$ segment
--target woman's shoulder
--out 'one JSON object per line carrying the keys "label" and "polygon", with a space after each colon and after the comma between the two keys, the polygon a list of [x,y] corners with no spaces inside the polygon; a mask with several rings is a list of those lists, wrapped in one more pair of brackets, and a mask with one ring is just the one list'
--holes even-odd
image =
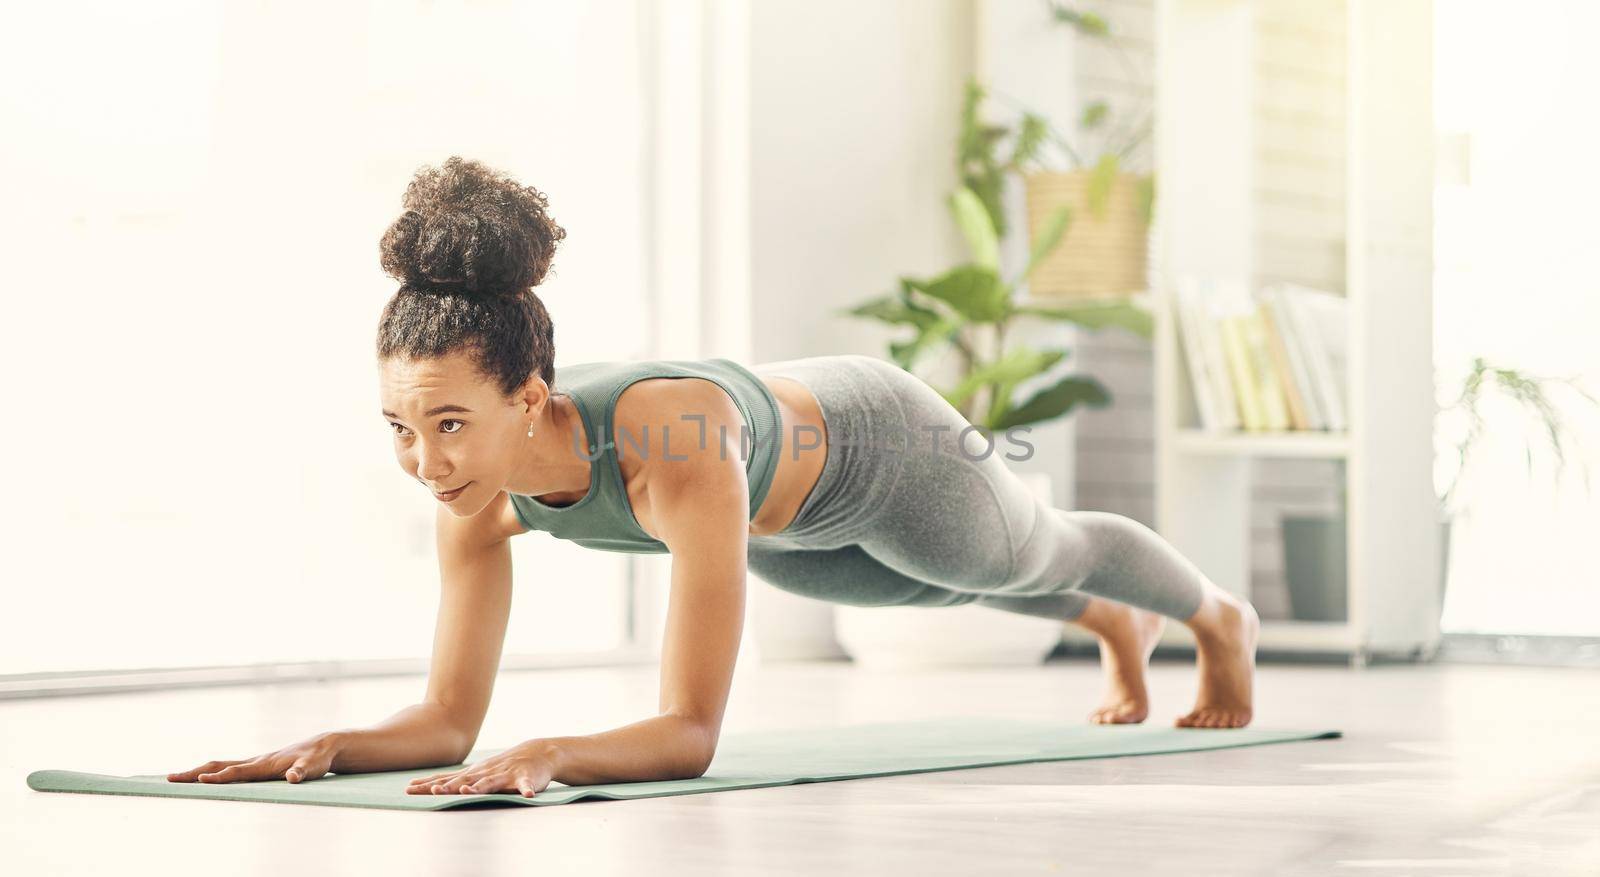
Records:
{"label": "woman's shoulder", "polygon": [[629,384],[615,399],[611,414],[613,428],[619,442],[621,430],[626,430],[638,438],[648,435],[653,450],[659,451],[661,441],[669,435],[673,436],[671,450],[675,456],[686,441],[723,426],[735,430],[744,422],[742,412],[723,388],[709,379],[686,380],[679,376],[645,377]]}
{"label": "woman's shoulder", "polygon": [[610,406],[608,413],[620,420],[629,416],[650,415],[654,408],[671,408],[687,403],[700,403],[720,407],[722,399],[728,399],[728,392],[720,385],[727,382],[729,371],[744,368],[729,360],[717,359],[686,360],[648,359],[586,362],[557,367],[555,390],[579,397],[594,414],[600,414],[603,406]]}
{"label": "woman's shoulder", "polygon": [[674,477],[711,478],[731,460],[738,466],[738,443],[745,420],[741,410],[721,387],[708,380],[685,380],[676,378],[668,380],[647,379],[631,384],[618,398],[612,412],[612,435],[619,468],[626,480],[642,477],[648,485],[669,471]]}

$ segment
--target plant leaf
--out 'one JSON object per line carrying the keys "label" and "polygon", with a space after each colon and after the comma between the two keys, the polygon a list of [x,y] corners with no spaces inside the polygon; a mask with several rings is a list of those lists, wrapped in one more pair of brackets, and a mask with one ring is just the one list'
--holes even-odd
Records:
{"label": "plant leaf", "polygon": [[960,187],[950,196],[949,207],[969,246],[975,264],[994,271],[998,272],[998,239],[989,214],[979,197],[966,187]]}
{"label": "plant leaf", "polygon": [[1003,213],[1002,196],[1004,181],[1002,170],[994,166],[988,166],[979,171],[963,175],[963,185],[974,193],[982,202],[989,217],[997,239],[1003,239],[1009,230]]}
{"label": "plant leaf", "polygon": [[1019,348],[1010,351],[997,361],[983,364],[969,372],[962,380],[946,397],[958,407],[986,384],[999,384],[1006,388],[1008,396],[1010,387],[1050,369],[1068,354],[1064,351],[1043,351],[1026,348]]}
{"label": "plant leaf", "polygon": [[1000,421],[1012,407],[1012,397],[1016,387],[1028,379],[1048,371],[1068,355],[1070,351],[1044,351],[1042,357],[1034,360],[1031,370],[1022,369],[1005,376],[995,384],[986,421],[992,423]]}
{"label": "plant leaf", "polygon": [[1050,420],[1065,414],[1078,405],[1085,404],[1098,409],[1109,404],[1110,396],[1099,382],[1092,378],[1078,377],[1067,377],[1051,387],[1036,394],[1024,404],[1004,412],[990,422],[990,428],[996,431]]}
{"label": "plant leaf", "polygon": [[926,326],[934,325],[943,315],[940,310],[924,305],[915,294],[920,283],[913,277],[902,276],[900,280],[900,298],[908,310],[920,316],[919,325]]}
{"label": "plant leaf", "polygon": [[1088,189],[1088,205],[1091,213],[1097,218],[1103,218],[1113,184],[1119,170],[1119,161],[1113,153],[1102,156],[1091,171]]}
{"label": "plant leaf", "polygon": [[930,281],[912,281],[913,288],[947,304],[968,321],[991,322],[1003,317],[1008,311],[1009,288],[1004,285],[993,270],[977,264],[963,264]]}
{"label": "plant leaf", "polygon": [[1013,285],[1020,284],[1030,276],[1038,264],[1050,254],[1059,244],[1069,225],[1071,212],[1069,205],[1063,205],[1048,217],[1041,227],[1039,235],[1032,243],[1029,260],[1024,270]]}
{"label": "plant leaf", "polygon": [[1012,156],[1007,166],[1016,171],[1023,171],[1025,164],[1036,160],[1040,149],[1048,137],[1048,126],[1043,118],[1031,112],[1024,112],[1020,123]]}
{"label": "plant leaf", "polygon": [[961,130],[958,143],[958,164],[963,165],[969,161],[978,161],[984,159],[985,151],[977,116],[977,107],[985,96],[985,90],[974,78],[969,78],[966,83],[961,114]]}
{"label": "plant leaf", "polygon": [[1094,129],[1104,122],[1109,112],[1109,105],[1104,101],[1095,101],[1085,106],[1079,125],[1085,129]]}
{"label": "plant leaf", "polygon": [[890,357],[903,369],[910,371],[920,357],[930,350],[948,341],[959,329],[962,324],[960,320],[940,318],[931,324],[919,327],[918,334],[908,341],[890,342]]}
{"label": "plant leaf", "polygon": [[1109,26],[1103,18],[1092,12],[1079,12],[1060,5],[1052,3],[1052,10],[1053,18],[1057,21],[1071,24],[1078,32],[1092,36],[1105,36],[1109,34]]}
{"label": "plant leaf", "polygon": [[861,304],[844,311],[847,315],[874,319],[887,323],[899,325],[912,325],[920,328],[931,325],[938,320],[938,315],[930,310],[909,303],[899,296],[890,294]]}
{"label": "plant leaf", "polygon": [[1153,218],[1153,204],[1155,197],[1155,179],[1154,174],[1146,174],[1138,177],[1136,181],[1136,191],[1139,213],[1145,225],[1149,227]]}
{"label": "plant leaf", "polygon": [[1095,330],[1111,326],[1124,329],[1146,338],[1153,336],[1153,320],[1149,312],[1126,299],[1118,299],[1113,301],[1061,307],[1026,305],[1012,309],[1014,313],[1070,322]]}

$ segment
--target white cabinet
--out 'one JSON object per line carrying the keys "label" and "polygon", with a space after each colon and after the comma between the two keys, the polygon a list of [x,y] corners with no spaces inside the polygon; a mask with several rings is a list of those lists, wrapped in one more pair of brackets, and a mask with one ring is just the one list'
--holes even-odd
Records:
{"label": "white cabinet", "polygon": [[[1157,228],[1150,304],[1155,310],[1156,529],[1220,586],[1249,597],[1251,464],[1254,457],[1340,458],[1346,463],[1347,621],[1339,622],[1264,621],[1260,645],[1265,650],[1346,654],[1358,665],[1372,655],[1430,656],[1439,645],[1439,525],[1432,480],[1434,395],[1432,351],[1432,7],[1428,0],[1349,0],[1344,5],[1344,273],[1348,303],[1348,432],[1220,433],[1201,430],[1170,302],[1173,279],[1185,275],[1260,281],[1262,266],[1296,254],[1272,251],[1257,195],[1257,103],[1261,97],[1255,19],[1261,7],[1245,0],[1159,0],[1156,7],[1156,116]],[[1193,645],[1188,628],[1170,623],[1163,645]],[[1088,636],[1071,627],[1069,640]]]}

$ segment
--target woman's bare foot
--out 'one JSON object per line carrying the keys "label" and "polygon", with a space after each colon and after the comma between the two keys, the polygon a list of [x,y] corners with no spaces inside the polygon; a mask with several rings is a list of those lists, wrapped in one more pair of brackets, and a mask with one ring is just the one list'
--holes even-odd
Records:
{"label": "woman's bare foot", "polygon": [[1106,599],[1091,598],[1087,608],[1075,621],[1097,635],[1107,689],[1102,704],[1089,714],[1088,722],[1098,724],[1141,723],[1148,717],[1149,700],[1144,679],[1148,662],[1167,620],[1161,615]]}
{"label": "woman's bare foot", "polygon": [[1259,633],[1259,618],[1253,606],[1210,584],[1205,602],[1197,613],[1186,622],[1195,633],[1197,645],[1197,662],[1200,679],[1199,694],[1193,711],[1175,720],[1177,727],[1218,728],[1246,727],[1252,717],[1253,680],[1256,646]]}

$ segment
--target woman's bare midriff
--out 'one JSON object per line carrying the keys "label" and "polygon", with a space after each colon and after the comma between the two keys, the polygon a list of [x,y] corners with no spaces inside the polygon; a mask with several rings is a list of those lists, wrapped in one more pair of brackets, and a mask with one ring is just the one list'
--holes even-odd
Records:
{"label": "woman's bare midriff", "polygon": [[825,423],[819,406],[813,394],[801,383],[793,379],[773,376],[758,376],[772,391],[779,404],[783,423],[782,446],[778,466],[768,494],[750,525],[750,534],[760,536],[778,533],[791,523],[819,478],[826,461],[827,447]]}

